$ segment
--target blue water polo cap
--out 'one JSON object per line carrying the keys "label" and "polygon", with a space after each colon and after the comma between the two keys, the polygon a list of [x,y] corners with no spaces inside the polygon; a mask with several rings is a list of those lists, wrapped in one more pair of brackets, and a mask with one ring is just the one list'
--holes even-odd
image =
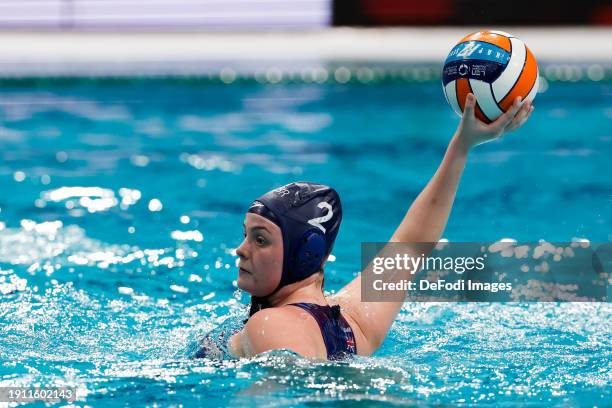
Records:
{"label": "blue water polo cap", "polygon": [[284,286],[300,281],[321,270],[324,259],[330,254],[342,220],[342,209],[339,195],[335,190],[325,185],[306,182],[295,182],[275,189],[265,194],[254,201],[248,211],[263,216],[278,225],[282,233],[284,253],[282,275],[278,286],[269,296]]}

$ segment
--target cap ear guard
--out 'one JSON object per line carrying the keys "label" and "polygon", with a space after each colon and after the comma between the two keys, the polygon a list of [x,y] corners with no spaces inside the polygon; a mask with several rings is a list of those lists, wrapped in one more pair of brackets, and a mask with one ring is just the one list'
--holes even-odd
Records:
{"label": "cap ear guard", "polygon": [[300,244],[296,249],[293,261],[293,275],[299,280],[304,279],[316,272],[320,269],[328,248],[326,240],[323,234],[317,229],[312,229],[307,231],[306,231],[300,240]]}

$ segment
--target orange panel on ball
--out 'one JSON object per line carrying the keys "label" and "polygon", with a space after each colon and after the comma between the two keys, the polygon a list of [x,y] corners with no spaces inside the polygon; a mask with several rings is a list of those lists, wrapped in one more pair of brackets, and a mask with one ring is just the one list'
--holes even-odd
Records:
{"label": "orange panel on ball", "polygon": [[511,52],[511,43],[509,38],[502,35],[489,32],[485,31],[475,33],[471,34],[463,38],[459,43],[471,41],[481,41],[490,43],[499,47],[503,49],[508,52]]}
{"label": "orange panel on ball", "polygon": [[[463,113],[465,104],[468,93],[473,93],[468,79],[464,78],[460,78],[456,80],[456,88],[457,100]],[[477,102],[475,109],[475,114],[478,119],[486,123],[491,123],[491,120],[483,113]]]}
{"label": "orange panel on ball", "polygon": [[516,97],[520,96],[524,98],[529,94],[536,82],[538,72],[536,59],[529,49],[526,46],[526,60],[520,76],[508,94],[500,101],[499,106],[505,111],[509,109]]}

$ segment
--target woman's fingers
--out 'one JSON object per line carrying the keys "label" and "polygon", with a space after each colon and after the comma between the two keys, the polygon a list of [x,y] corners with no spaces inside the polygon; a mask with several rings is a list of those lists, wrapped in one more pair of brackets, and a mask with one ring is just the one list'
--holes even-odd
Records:
{"label": "woman's fingers", "polygon": [[524,125],[524,124],[528,119],[530,114],[528,113],[527,115],[516,122],[510,125],[506,130],[506,132],[510,132],[515,130],[519,128]]}
{"label": "woman's fingers", "polygon": [[471,119],[475,117],[474,111],[475,109],[476,100],[475,96],[471,93],[468,93],[467,97],[466,95],[466,100],[464,108],[463,117],[464,119],[467,118]]}
{"label": "woman's fingers", "polygon": [[529,102],[524,103],[520,110],[516,115],[510,124],[506,127],[505,131],[511,131],[516,129],[522,126],[527,120],[533,109],[531,102],[527,101]]}
{"label": "woman's fingers", "polygon": [[521,102],[521,97],[517,97],[514,101],[511,107],[502,115],[491,124],[489,126],[495,133],[499,133],[503,131],[510,125],[517,115],[521,107],[520,100]]}
{"label": "woman's fingers", "polygon": [[523,125],[523,124],[527,122],[527,121],[531,115],[534,109],[533,105],[532,107],[531,105],[530,108],[526,116],[519,125],[519,127]]}
{"label": "woman's fingers", "polygon": [[522,121],[528,114],[530,108],[528,103],[525,103],[510,123],[506,128],[507,131],[515,129]]}

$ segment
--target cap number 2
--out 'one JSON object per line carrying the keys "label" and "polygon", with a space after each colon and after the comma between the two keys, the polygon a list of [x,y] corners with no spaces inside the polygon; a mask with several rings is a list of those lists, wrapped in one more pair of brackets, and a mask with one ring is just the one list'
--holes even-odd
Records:
{"label": "cap number 2", "polygon": [[325,202],[320,202],[317,207],[321,209],[327,209],[328,213],[321,217],[318,217],[308,220],[308,223],[318,228],[325,234],[326,230],[321,224],[329,220],[333,217],[333,211],[332,207],[329,203]]}

